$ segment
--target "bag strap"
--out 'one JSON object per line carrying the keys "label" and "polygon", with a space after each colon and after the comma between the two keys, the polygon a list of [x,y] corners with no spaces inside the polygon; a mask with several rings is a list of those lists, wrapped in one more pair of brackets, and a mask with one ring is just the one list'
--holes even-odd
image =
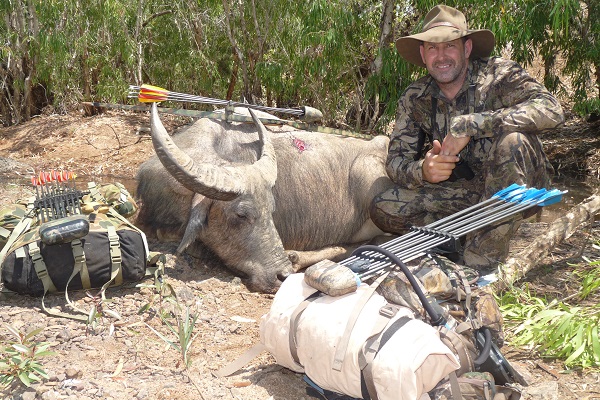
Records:
{"label": "bag strap", "polygon": [[88,270],[82,243],[79,239],[71,241],[71,245],[74,259],[74,265],[72,273],[67,282],[65,288],[65,298],[70,307],[76,311],[87,315],[87,312],[77,307],[70,299],[68,295],[68,288],[72,279],[79,273],[83,289],[87,289],[91,288],[91,284]]}
{"label": "bag strap", "polygon": [[[82,288],[87,289],[91,288],[91,283],[89,273],[87,266],[86,259],[82,243],[80,239],[76,239],[71,242],[72,251],[74,259],[74,269],[69,281],[70,282],[74,275],[79,272],[82,285]],[[67,283],[67,289],[69,284]]]}
{"label": "bag strap", "polygon": [[101,287],[100,292],[104,301],[105,299],[105,292],[108,287],[114,282],[115,285],[121,285],[123,281],[121,264],[122,262],[122,255],[119,242],[119,237],[114,226],[110,224],[107,228],[109,241],[111,262],[111,272],[110,279]]}
{"label": "bag strap", "polygon": [[363,308],[375,292],[377,288],[389,274],[389,271],[383,274],[372,284],[369,287],[362,295],[354,307],[354,309],[349,318],[344,332],[336,347],[336,351],[334,355],[334,359],[332,364],[332,368],[337,371],[341,371],[343,362],[346,355],[349,340],[355,324]]}
{"label": "bag strap", "polygon": [[48,292],[52,293],[57,291],[57,289],[50,277],[45,263],[41,254],[40,249],[36,241],[35,241],[27,245],[30,257],[31,257],[34,268],[38,277],[42,283],[44,288],[44,295]]}
{"label": "bag strap", "polygon": [[456,371],[453,371],[449,374],[448,378],[450,385],[450,389],[452,396],[453,399],[463,399],[462,395],[462,391],[461,391],[457,376]]}
{"label": "bag strap", "polygon": [[7,254],[11,247],[15,242],[24,232],[28,230],[30,226],[33,219],[34,203],[36,197],[32,197],[28,199],[27,210],[24,217],[18,223],[10,234],[4,246],[0,252],[0,278],[1,280],[2,266]]}
{"label": "bag strap", "polygon": [[298,324],[300,317],[307,307],[316,299],[321,296],[321,292],[315,289],[315,291],[299,304],[291,315],[290,317],[289,336],[288,334],[289,344],[289,349],[292,357],[294,361],[298,366],[302,366],[299,360],[298,352],[297,339],[297,332]]}
{"label": "bag strap", "polygon": [[[43,311],[50,315],[83,321],[87,321],[87,316],[81,315],[76,315],[48,309],[45,305],[45,297],[48,292],[56,292],[57,290],[49,275],[44,261],[41,255],[39,247],[35,241],[27,245],[29,252],[31,258],[38,277],[41,281],[44,287],[44,291],[41,302]],[[87,314],[85,311],[76,309],[76,311]]]}
{"label": "bag strap", "polygon": [[[388,327],[386,327],[390,320],[394,317],[398,310],[399,306],[388,304],[381,309],[385,311],[378,314],[381,316],[375,326],[381,330],[373,337],[368,339],[358,357],[359,368],[361,369],[361,387],[363,398],[367,400],[378,400],[378,398],[372,369],[373,365],[372,363],[378,353],[395,332],[396,332],[412,319],[407,316],[403,316],[396,320]],[[391,313],[385,310],[390,307]]]}
{"label": "bag strap", "polygon": [[445,345],[457,356],[460,366],[459,370],[460,374],[474,370],[474,366],[472,357],[469,353],[469,351],[463,342],[460,337],[461,334],[448,329],[443,326],[436,327],[440,335],[440,338]]}

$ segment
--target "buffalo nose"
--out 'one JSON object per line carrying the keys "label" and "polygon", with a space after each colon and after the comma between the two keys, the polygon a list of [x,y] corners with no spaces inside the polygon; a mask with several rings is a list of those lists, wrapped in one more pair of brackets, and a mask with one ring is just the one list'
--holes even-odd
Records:
{"label": "buffalo nose", "polygon": [[290,271],[286,270],[278,273],[277,276],[278,280],[282,282],[290,275]]}

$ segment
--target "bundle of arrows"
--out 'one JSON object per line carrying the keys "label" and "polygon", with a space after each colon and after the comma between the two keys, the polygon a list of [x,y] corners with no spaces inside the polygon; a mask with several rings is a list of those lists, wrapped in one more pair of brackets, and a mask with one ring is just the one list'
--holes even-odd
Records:
{"label": "bundle of arrows", "polygon": [[356,249],[350,257],[337,263],[327,260],[322,261],[308,268],[305,274],[305,279],[309,285],[327,294],[337,296],[355,291],[361,282],[395,268],[425,255],[429,252],[450,252],[458,250],[461,236],[511,217],[528,209],[547,206],[559,202],[566,191],[531,188],[521,185],[514,184],[497,192],[489,199],[423,227],[415,227],[408,233],[377,246],[365,245]]}
{"label": "bundle of arrows", "polygon": [[36,176],[32,176],[31,181],[36,191],[35,209],[39,211],[39,218],[43,222],[59,219],[72,215],[81,214],[80,199],[85,193],[78,190],[75,185],[75,181],[76,175],[70,171],[52,171],[41,172]]}

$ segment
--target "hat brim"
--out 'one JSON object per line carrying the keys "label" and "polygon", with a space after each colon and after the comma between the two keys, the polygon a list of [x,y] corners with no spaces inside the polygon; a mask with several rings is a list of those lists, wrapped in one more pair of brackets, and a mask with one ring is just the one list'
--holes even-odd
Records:
{"label": "hat brim", "polygon": [[440,26],[421,33],[400,38],[396,42],[396,47],[400,55],[409,62],[418,66],[425,67],[420,52],[420,45],[424,42],[428,42],[439,43],[451,41],[468,36],[471,38],[473,45],[470,58],[487,57],[491,55],[495,44],[495,38],[493,32],[485,29],[479,30],[461,30],[451,27]]}

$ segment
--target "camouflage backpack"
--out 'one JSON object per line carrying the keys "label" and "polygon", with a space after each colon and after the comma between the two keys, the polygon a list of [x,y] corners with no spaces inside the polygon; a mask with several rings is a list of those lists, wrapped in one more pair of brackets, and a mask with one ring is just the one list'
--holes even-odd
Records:
{"label": "camouflage backpack", "polygon": [[[457,357],[460,363],[460,368],[441,381],[429,394],[431,400],[449,400],[455,398],[461,398],[467,400],[515,400],[520,398],[520,392],[510,385],[515,382],[525,384],[521,376],[506,361],[497,349],[504,343],[502,315],[489,286],[477,286],[478,274],[435,253],[430,253],[417,265],[410,268],[422,290],[428,296],[435,299],[439,310],[448,322],[445,326],[437,326],[440,336],[444,343]],[[403,273],[391,274],[379,287],[380,293],[390,302],[410,308],[424,320],[428,319],[427,313]],[[485,341],[490,341],[489,356],[483,363],[480,358],[480,352],[485,346]],[[482,331],[487,333],[487,338],[483,336]]]}
{"label": "camouflage backpack", "polygon": [[[68,298],[67,290],[100,288],[103,296],[106,288],[140,280],[147,275],[163,269],[164,255],[149,252],[145,235],[125,218],[137,210],[135,203],[124,187],[120,184],[97,186],[93,183],[88,183],[88,191],[79,202],[80,213],[42,223],[34,205],[35,198],[0,209],[0,239],[3,246],[0,256],[0,272],[4,288],[20,294],[42,296],[42,308],[49,313],[44,304],[45,295],[49,292],[64,292],[68,303],[75,308]],[[50,313],[73,318],[73,314]]]}

